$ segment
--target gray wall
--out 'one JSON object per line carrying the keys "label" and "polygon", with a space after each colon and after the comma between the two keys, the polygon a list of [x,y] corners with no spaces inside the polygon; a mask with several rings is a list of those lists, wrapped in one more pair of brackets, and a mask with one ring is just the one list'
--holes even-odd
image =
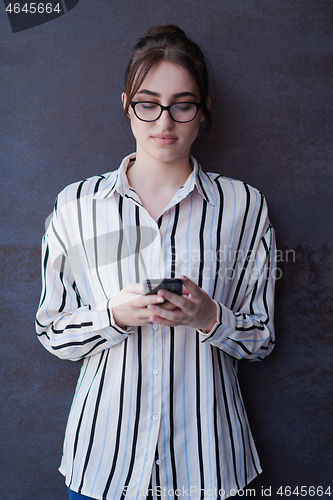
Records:
{"label": "gray wall", "polygon": [[65,185],[89,176],[116,169],[122,157],[134,150],[134,142],[121,114],[123,75],[133,43],[154,24],[177,23],[203,47],[213,69],[212,102],[213,127],[194,153],[205,169],[241,179],[257,187],[266,195],[281,254],[282,277],[277,284],[276,317],[277,344],[273,354],[262,363],[240,363],[240,378],[250,421],[264,471],[252,484],[259,498],[262,486],[276,491],[279,486],[332,486],[332,371],[333,351],[332,318],[332,235],[333,37],[332,2],[328,0],[211,0],[202,1],[155,0],[81,0],[75,8],[54,21],[13,34],[4,7],[0,7],[1,177],[0,217],[1,221],[1,386],[0,497],[6,500],[66,500],[62,477],[57,471],[61,454],[63,434],[80,364],[58,360],[42,348],[34,334],[34,317],[40,294],[40,244],[46,218],[52,210],[55,197]]}

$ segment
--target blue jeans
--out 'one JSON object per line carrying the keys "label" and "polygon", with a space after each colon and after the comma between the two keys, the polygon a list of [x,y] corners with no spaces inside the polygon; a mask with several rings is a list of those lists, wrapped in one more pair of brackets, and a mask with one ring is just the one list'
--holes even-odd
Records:
{"label": "blue jeans", "polygon": [[73,491],[68,488],[69,500],[94,500],[90,497],[88,497]]}

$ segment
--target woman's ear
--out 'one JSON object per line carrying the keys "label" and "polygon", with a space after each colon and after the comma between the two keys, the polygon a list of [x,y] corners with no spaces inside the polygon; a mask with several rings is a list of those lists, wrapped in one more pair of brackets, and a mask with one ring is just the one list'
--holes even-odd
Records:
{"label": "woman's ear", "polygon": [[126,105],[127,99],[126,94],[124,92],[121,94],[122,103],[124,110]]}
{"label": "woman's ear", "polygon": [[[127,102],[127,96],[125,92],[124,91],[121,95],[122,102],[123,108],[124,109],[125,109]],[[129,111],[127,114],[127,118],[130,118]]]}

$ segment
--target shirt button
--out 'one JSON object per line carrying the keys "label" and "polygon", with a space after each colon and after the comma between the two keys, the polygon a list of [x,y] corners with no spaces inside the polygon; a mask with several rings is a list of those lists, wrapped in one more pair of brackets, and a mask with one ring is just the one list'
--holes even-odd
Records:
{"label": "shirt button", "polygon": [[159,458],[157,461],[156,459],[156,464],[159,465],[161,464],[161,460]]}
{"label": "shirt button", "polygon": [[154,375],[156,375],[160,372],[156,369],[154,369],[153,372]]}
{"label": "shirt button", "polygon": [[156,330],[158,329],[159,325],[154,323],[153,325],[153,329]]}
{"label": "shirt button", "polygon": [[156,414],[153,415],[153,420],[156,420],[154,421],[158,420],[159,416]]}

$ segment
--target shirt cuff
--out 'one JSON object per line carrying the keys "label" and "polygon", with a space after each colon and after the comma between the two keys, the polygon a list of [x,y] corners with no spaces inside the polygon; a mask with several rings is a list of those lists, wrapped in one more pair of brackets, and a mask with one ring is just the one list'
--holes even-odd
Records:
{"label": "shirt cuff", "polygon": [[108,305],[109,311],[110,312],[111,326],[116,328],[125,334],[128,333],[132,333],[135,331],[129,326],[127,326],[126,330],[123,329],[118,326],[115,321],[112,310],[112,304],[113,298],[109,301]]}
{"label": "shirt cuff", "polygon": [[222,312],[220,306],[218,302],[214,300],[215,303],[217,307],[217,314],[216,321],[214,325],[210,331],[208,332],[198,329],[197,330],[198,332],[202,334],[204,338],[203,341],[206,340],[207,337],[209,337],[214,334],[214,333],[221,323],[221,314]]}
{"label": "shirt cuff", "polygon": [[124,335],[129,335],[135,331],[128,326],[126,330],[119,327],[116,323],[112,313],[112,300],[114,299],[109,299],[108,301],[100,304],[93,309],[94,319],[94,326],[96,331],[105,329],[112,328],[113,333],[110,332],[113,338],[115,333],[117,336],[121,337]]}

